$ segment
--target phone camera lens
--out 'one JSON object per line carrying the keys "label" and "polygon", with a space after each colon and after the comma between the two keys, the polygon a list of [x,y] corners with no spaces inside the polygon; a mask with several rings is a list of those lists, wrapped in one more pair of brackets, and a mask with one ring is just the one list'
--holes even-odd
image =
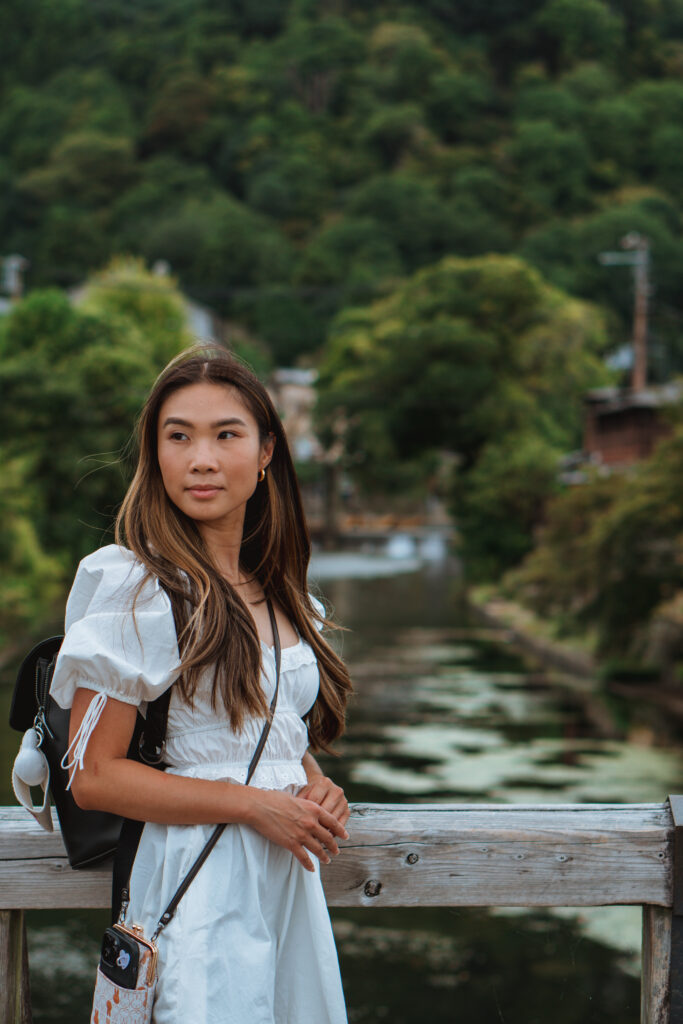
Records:
{"label": "phone camera lens", "polygon": [[119,944],[117,940],[111,936],[106,935],[103,941],[102,954],[102,959],[109,964],[114,965],[116,962]]}

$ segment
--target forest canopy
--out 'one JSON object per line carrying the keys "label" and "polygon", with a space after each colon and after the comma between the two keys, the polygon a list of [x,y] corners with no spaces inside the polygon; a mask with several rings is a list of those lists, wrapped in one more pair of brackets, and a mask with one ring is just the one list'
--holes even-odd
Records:
{"label": "forest canopy", "polygon": [[627,332],[631,306],[629,270],[599,266],[597,255],[631,229],[649,236],[657,288],[651,323],[652,372],[660,379],[683,367],[683,294],[678,286],[683,260],[680,208],[683,169],[683,0],[634,0],[626,4],[587,0],[426,3],[278,0],[255,4],[209,0],[147,0],[133,5],[116,0],[7,0],[0,12],[0,227],[4,252],[19,252],[30,261],[28,285],[70,287],[121,252],[170,262],[184,289],[221,312],[244,322],[270,344],[278,364],[314,357],[335,314],[349,306],[370,302],[395,281],[448,255],[520,254],[564,291],[608,306],[611,342],[618,346]]}

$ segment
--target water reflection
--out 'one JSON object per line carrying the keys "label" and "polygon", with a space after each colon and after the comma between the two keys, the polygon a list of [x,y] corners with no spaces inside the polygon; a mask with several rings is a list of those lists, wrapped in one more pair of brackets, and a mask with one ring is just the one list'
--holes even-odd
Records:
{"label": "water reflection", "polygon": [[[467,619],[452,573],[431,563],[416,572],[390,578],[321,580],[321,588],[350,632],[341,644],[357,688],[340,762],[329,762],[328,770],[341,778],[351,799],[384,802],[658,802],[678,788],[682,768],[675,737],[653,721],[651,710],[604,698],[593,685],[551,676],[511,652],[504,633],[482,629]],[[461,1019],[471,1022],[546,1023],[550,1012],[556,1021],[636,1023],[639,1016],[640,907],[547,909],[334,911],[353,1021],[446,1022]]]}
{"label": "water reflection", "polygon": [[522,918],[477,911],[416,911],[385,910],[382,915],[359,911],[336,920],[336,936],[342,952],[342,969],[349,998],[349,1024],[372,1024],[384,1020],[397,1024],[466,1022],[470,1024],[548,1024],[602,1024],[606,1021],[634,1024],[638,1021],[639,986],[604,944],[576,934],[573,924],[552,919],[540,911]]}

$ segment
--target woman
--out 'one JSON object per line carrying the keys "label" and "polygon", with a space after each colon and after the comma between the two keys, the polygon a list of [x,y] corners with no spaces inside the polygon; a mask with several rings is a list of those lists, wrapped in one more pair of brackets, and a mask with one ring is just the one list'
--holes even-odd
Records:
{"label": "woman", "polygon": [[[159,938],[159,975],[153,1020],[159,1024],[344,1024],[346,1016],[335,948],[318,868],[336,855],[350,811],[342,790],[321,772],[308,748],[325,750],[341,732],[350,683],[344,664],[320,635],[324,610],[305,590],[310,546],[297,481],[283,428],[266,391],[254,375],[220,347],[188,349],[161,373],[146,402],[138,424],[139,464],[116,521],[116,542],[82,560],[67,604],[66,631],[50,690],[56,702],[71,709],[71,785],[77,803],[146,822],[132,871],[126,924],[141,924],[147,937],[217,823],[230,823],[180,903],[177,914]],[[172,685],[164,754],[166,773],[126,758],[137,713]],[[282,650],[279,696],[271,731],[251,784],[242,786],[275,685],[275,663],[267,597],[273,604]]]}

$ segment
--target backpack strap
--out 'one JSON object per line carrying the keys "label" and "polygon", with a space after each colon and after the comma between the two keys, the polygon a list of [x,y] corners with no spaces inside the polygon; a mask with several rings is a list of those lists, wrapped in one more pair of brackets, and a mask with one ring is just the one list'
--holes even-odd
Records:
{"label": "backpack strap", "polygon": [[[149,766],[164,770],[166,766],[162,761],[163,746],[165,739],[168,713],[172,689],[172,685],[158,698],[148,705],[144,729],[139,738],[138,751],[140,760]],[[123,890],[130,875],[144,825],[142,821],[124,818],[119,839],[113,861],[112,882],[112,922],[116,921],[119,916]]]}

